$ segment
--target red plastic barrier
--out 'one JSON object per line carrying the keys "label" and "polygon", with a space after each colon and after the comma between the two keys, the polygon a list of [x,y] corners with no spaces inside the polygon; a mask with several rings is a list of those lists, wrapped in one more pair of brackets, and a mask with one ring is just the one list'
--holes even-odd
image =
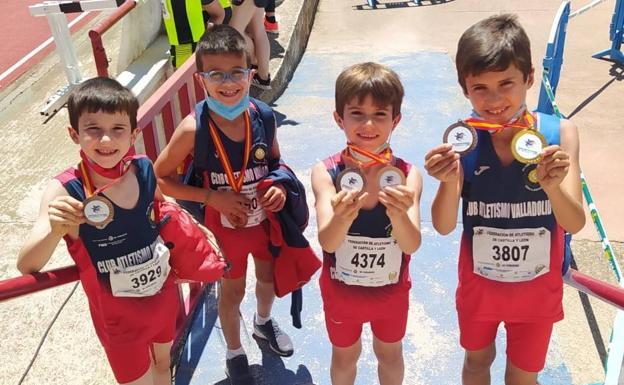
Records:
{"label": "red plastic barrier", "polygon": [[580,291],[593,296],[618,308],[624,311],[624,288],[602,281],[570,268],[564,277],[564,281],[569,285]]}
{"label": "red plastic barrier", "polygon": [[10,299],[29,294],[75,281],[79,278],[76,266],[70,266],[44,272],[30,274],[2,281],[0,281],[0,302]]}

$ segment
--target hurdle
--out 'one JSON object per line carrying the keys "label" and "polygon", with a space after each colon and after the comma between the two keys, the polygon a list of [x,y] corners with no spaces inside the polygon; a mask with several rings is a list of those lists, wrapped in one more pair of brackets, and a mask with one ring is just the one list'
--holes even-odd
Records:
{"label": "hurdle", "polygon": [[69,83],[60,89],[45,102],[43,107],[40,111],[40,115],[49,116],[58,111],[66,102],[70,92],[82,81],[82,77],[79,67],[77,58],[68,26],[66,14],[96,11],[116,8],[122,5],[126,0],[96,0],[66,1],[49,1],[29,6],[29,10],[32,16],[39,17],[46,16],[56,47],[56,51],[60,58],[68,82]]}
{"label": "hurdle", "polygon": [[[584,13],[606,0],[596,0],[571,13],[570,9],[570,1],[563,1],[560,6],[557,12],[552,25],[543,62],[543,70],[552,91],[553,97],[555,97],[563,62],[563,55],[565,43],[566,31],[569,20]],[[616,3],[610,26],[610,38],[612,45],[609,49],[603,50],[591,56],[594,58],[610,60],[624,65],[624,55],[621,51],[621,47],[624,36],[624,0],[616,0]],[[547,85],[543,81],[540,90],[537,110],[547,114],[553,114],[554,112],[548,96]]]}
{"label": "hurdle", "polygon": [[608,56],[610,60],[615,61],[621,64],[624,64],[624,56],[621,50],[621,47],[624,35],[624,0],[617,0],[610,27],[610,39],[612,43],[611,48],[598,52],[591,57],[602,59]]}

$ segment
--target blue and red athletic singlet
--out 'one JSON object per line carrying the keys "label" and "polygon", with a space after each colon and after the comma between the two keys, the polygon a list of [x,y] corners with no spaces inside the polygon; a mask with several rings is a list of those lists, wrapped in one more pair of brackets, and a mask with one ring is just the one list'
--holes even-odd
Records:
{"label": "blue and red athletic singlet", "polygon": [[490,134],[485,131],[478,131],[478,144],[475,167],[466,163],[466,158],[462,158],[462,165],[466,173],[462,189],[462,209],[463,229],[459,260],[459,283],[456,295],[457,309],[460,317],[476,321],[541,322],[554,322],[563,318],[562,299],[563,294],[561,269],[563,261],[564,231],[556,222],[549,199],[531,173],[537,165],[526,165],[514,160],[510,165],[503,167],[494,149]]}
{"label": "blue and red athletic singlet", "polygon": [[[168,275],[159,291],[153,295],[139,297],[113,296],[111,289],[111,275],[120,271],[127,271],[149,262],[153,259],[154,249],[160,238],[153,216],[152,208],[156,186],[156,181],[151,163],[148,158],[139,158],[132,161],[140,189],[139,198],[134,208],[130,209],[121,208],[111,201],[114,208],[114,220],[102,229],[86,224],[79,225],[79,239],[73,240],[66,234],[65,239],[70,254],[78,268],[82,284],[89,300],[89,307],[97,334],[104,346],[116,346],[144,341],[161,331],[167,323],[175,322],[177,301],[177,291],[172,275]],[[71,168],[56,177],[71,196],[80,201],[86,199],[81,173],[75,168]],[[154,278],[148,274],[144,277],[138,276],[135,285],[148,284],[151,279],[156,279],[157,271],[153,271]],[[161,270],[160,274],[167,273]]]}
{"label": "blue and red athletic singlet", "polygon": [[[361,286],[352,284],[346,284],[336,276],[336,253],[330,253],[323,251],[323,265],[320,280],[320,286],[325,313],[336,321],[366,322],[402,312],[407,311],[409,303],[409,290],[411,286],[409,271],[410,255],[399,252],[400,264],[398,276],[394,278],[395,283],[374,287]],[[348,231],[347,236],[374,238],[379,239],[380,244],[388,240],[396,245],[396,241],[390,236],[392,229],[390,218],[385,214],[386,208],[379,202],[375,207],[369,210],[361,209]],[[338,175],[345,167],[341,154],[337,153],[323,161],[334,183]],[[347,260],[356,263],[360,268],[364,262],[370,267],[371,263],[378,264],[380,260],[380,255],[375,255],[376,261],[373,262],[369,251],[364,251],[367,255],[366,260],[362,259],[362,253],[350,254]],[[399,158],[395,158],[395,166],[402,170],[406,176],[409,172],[411,165]],[[383,264],[392,263],[386,255]]]}
{"label": "blue and red athletic singlet", "polygon": [[[275,132],[275,127],[265,127],[260,112],[254,105],[250,104],[249,112],[252,132],[251,151],[246,167],[243,187],[241,192],[251,200],[251,212],[247,227],[252,227],[259,224],[266,219],[266,213],[259,203],[255,187],[257,183],[269,174],[269,160]],[[208,139],[203,143],[195,143],[204,147],[200,149],[207,156],[197,156],[206,159],[207,163],[204,167],[207,172],[208,183],[207,187],[216,190],[232,190],[228,182],[227,175],[220,160],[215,146],[212,140]],[[243,164],[244,142],[234,141],[226,136],[215,124],[217,133],[229,158],[235,178],[238,177]],[[205,223],[210,229],[218,233],[223,229],[231,228],[226,219],[216,210],[208,206],[206,208]],[[203,102],[196,105],[195,116],[198,130],[209,133],[208,122],[209,115],[207,104]]]}

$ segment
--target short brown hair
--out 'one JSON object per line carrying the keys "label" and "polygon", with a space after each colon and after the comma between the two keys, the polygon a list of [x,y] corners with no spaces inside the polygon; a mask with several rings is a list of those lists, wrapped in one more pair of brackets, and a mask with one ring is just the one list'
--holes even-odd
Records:
{"label": "short brown hair", "polygon": [[245,58],[247,67],[251,64],[251,59],[247,44],[243,36],[234,28],[228,25],[222,24],[217,25],[206,31],[198,43],[196,49],[195,57],[197,70],[200,72],[204,71],[202,59],[204,55],[236,55]]}
{"label": "short brown hair", "polygon": [[523,73],[525,82],[532,70],[530,41],[525,31],[517,20],[517,16],[512,14],[500,14],[482,20],[468,28],[462,35],[458,43],[456,65],[458,80],[464,92],[467,92],[465,80],[470,75],[477,75],[491,71],[505,71],[512,63]]}
{"label": "short brown hair", "polygon": [[382,106],[392,105],[392,118],[394,118],[399,115],[404,94],[404,90],[398,75],[391,69],[381,64],[370,62],[366,62],[353,65],[343,70],[336,80],[335,93],[335,98],[336,110],[339,116],[343,117],[345,105],[356,98],[361,102],[369,94],[377,106]]}
{"label": "short brown hair", "polygon": [[129,117],[131,130],[135,129],[137,125],[137,113],[139,105],[138,100],[131,91],[113,79],[105,77],[96,77],[83,82],[74,89],[69,96],[67,104],[70,124],[75,131],[78,132],[78,124],[80,116],[85,112],[94,113],[100,111],[111,114],[118,113],[126,113]]}

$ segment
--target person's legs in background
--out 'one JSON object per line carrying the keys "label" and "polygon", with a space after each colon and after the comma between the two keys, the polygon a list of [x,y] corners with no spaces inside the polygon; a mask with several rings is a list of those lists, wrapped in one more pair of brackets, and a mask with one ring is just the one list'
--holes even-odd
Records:
{"label": "person's legs in background", "polygon": [[264,23],[265,29],[267,33],[278,34],[279,32],[279,26],[275,16],[275,11],[276,5],[275,0],[268,0],[267,4],[264,9],[265,9],[265,16]]}

